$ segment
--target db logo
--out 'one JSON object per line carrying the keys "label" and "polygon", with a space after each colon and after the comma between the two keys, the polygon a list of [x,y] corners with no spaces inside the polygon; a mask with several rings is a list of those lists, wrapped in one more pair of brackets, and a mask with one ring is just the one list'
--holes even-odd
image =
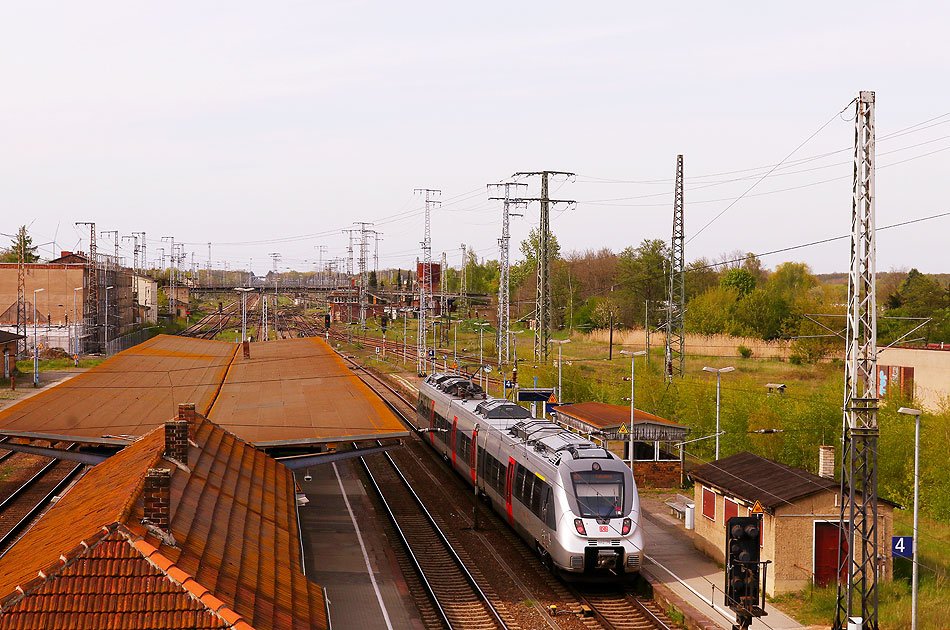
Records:
{"label": "db logo", "polygon": [[601,533],[607,533],[608,531],[608,526],[602,525],[599,527]]}

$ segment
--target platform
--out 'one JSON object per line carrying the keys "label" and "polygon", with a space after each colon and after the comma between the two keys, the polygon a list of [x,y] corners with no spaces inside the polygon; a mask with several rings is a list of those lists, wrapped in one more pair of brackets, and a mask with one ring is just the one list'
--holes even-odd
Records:
{"label": "platform", "polygon": [[311,468],[312,481],[303,481],[305,471],[297,471],[296,480],[309,499],[308,505],[299,508],[299,514],[307,578],[322,585],[328,601],[333,630],[420,630],[424,627],[392,552],[390,541],[382,534],[379,519],[386,517],[374,511],[364,488],[355,473],[353,461]]}

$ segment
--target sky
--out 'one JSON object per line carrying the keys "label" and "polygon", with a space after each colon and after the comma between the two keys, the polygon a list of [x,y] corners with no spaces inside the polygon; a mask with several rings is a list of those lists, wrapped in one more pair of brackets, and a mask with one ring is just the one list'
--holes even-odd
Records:
{"label": "sky", "polygon": [[[502,211],[500,202],[489,200],[486,186],[522,171],[557,170],[576,174],[552,180],[551,195],[578,203],[553,207],[551,226],[564,252],[635,246],[645,239],[671,239],[675,156],[684,154],[686,259],[717,258],[734,251],[764,253],[850,233],[854,98],[861,89],[876,91],[877,173],[876,221],[879,228],[950,212],[941,187],[950,163],[950,87],[945,80],[950,54],[945,42],[950,7],[943,3],[833,3],[431,2],[101,2],[9,2],[0,4],[0,135],[0,233],[10,234],[26,223],[42,254],[88,248],[89,229],[73,223],[94,220],[98,231],[146,232],[148,259],[155,260],[169,235],[184,244],[187,264],[207,265],[209,241],[213,265],[267,272],[272,266],[271,253],[280,253],[279,269],[308,270],[346,255],[346,230],[356,221],[372,222],[379,235],[379,268],[410,268],[421,253],[423,203],[415,188],[441,189],[442,206],[431,213],[432,254],[458,266],[462,243],[485,259],[497,259]],[[945,247],[950,215],[878,231],[877,269],[947,272]],[[818,274],[848,269],[849,243],[842,240],[761,257],[770,269],[787,260],[806,262]],[[540,214],[536,203],[512,221],[512,257]],[[537,178],[523,178],[532,197],[539,194]],[[112,253],[112,235],[99,238],[99,249]],[[124,240],[119,253],[131,264],[131,241]]]}

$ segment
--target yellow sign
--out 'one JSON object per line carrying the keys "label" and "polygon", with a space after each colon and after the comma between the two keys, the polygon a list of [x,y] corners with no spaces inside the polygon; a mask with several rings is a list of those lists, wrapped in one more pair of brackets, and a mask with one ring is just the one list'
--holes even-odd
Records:
{"label": "yellow sign", "polygon": [[764,510],[762,505],[761,505],[760,501],[756,500],[753,507],[751,511],[751,514],[764,514]]}
{"label": "yellow sign", "polygon": [[552,394],[547,401],[547,403],[551,404],[555,404],[558,402],[555,396]]}
{"label": "yellow sign", "polygon": [[623,424],[622,424],[618,432],[618,433],[623,434],[629,433],[625,423]]}

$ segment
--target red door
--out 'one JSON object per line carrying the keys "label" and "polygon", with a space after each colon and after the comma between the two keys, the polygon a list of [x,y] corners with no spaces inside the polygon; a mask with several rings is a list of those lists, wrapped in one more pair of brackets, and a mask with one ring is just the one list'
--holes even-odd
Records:
{"label": "red door", "polygon": [[477,432],[473,429],[472,433],[471,450],[471,460],[470,464],[471,468],[471,475],[473,484],[477,484],[476,472],[477,468],[477,462],[476,458],[478,453],[477,436]]}
{"label": "red door", "polygon": [[453,417],[453,421],[450,445],[451,444],[452,459],[453,467],[455,467],[456,463],[456,447],[457,425],[457,417]]}
{"label": "red door", "polygon": [[435,426],[434,419],[435,415],[434,408],[435,403],[432,400],[430,411],[430,429],[433,429],[429,433],[430,439],[430,443],[434,445]]}
{"label": "red door", "polygon": [[[839,560],[839,523],[825,522],[816,522],[815,527],[815,556],[814,560],[815,570],[815,582],[819,585],[823,586],[834,583]],[[848,548],[847,534],[841,538],[841,556],[843,562]],[[841,576],[846,579],[847,571],[843,569]]]}
{"label": "red door", "polygon": [[513,524],[512,497],[512,491],[514,479],[515,467],[516,462],[513,458],[509,458],[506,479],[506,490],[505,494],[507,515],[510,523]]}

